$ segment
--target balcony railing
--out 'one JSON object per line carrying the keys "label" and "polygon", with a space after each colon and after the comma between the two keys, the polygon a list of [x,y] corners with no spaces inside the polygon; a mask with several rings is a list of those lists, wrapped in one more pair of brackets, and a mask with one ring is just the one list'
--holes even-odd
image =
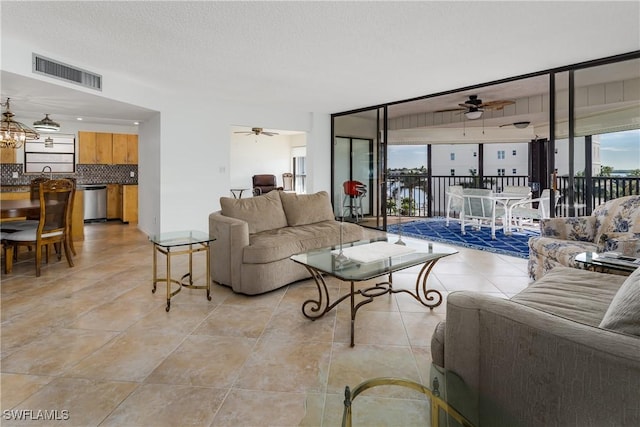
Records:
{"label": "balcony railing", "polygon": [[[417,217],[433,217],[446,215],[446,191],[450,185],[460,185],[464,187],[489,188],[499,193],[505,186],[529,186],[528,176],[483,176],[482,181],[476,176],[431,176],[430,186],[427,174],[398,174],[390,177],[387,192],[387,214]],[[609,200],[628,195],[640,195],[640,177],[593,177],[588,180],[583,177],[575,177],[573,188],[573,209],[569,208],[570,192],[569,181],[567,177],[558,177],[557,189],[561,194],[561,198],[556,210],[556,216],[588,215],[594,207]]]}

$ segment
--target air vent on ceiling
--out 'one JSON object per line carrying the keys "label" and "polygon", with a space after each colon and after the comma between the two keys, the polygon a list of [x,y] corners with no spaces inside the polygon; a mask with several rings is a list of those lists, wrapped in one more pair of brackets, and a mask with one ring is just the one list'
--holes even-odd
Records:
{"label": "air vent on ceiling", "polygon": [[102,91],[102,76],[97,74],[93,73],[49,59],[37,54],[33,53],[33,72],[71,82],[89,88]]}

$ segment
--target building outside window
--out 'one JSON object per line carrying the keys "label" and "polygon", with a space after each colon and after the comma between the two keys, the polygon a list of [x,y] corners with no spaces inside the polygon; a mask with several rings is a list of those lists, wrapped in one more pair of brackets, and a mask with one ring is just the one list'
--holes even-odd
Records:
{"label": "building outside window", "polygon": [[505,151],[503,150],[499,150],[498,152],[497,150],[497,155],[498,159],[505,159]]}
{"label": "building outside window", "polygon": [[515,174],[513,175],[517,174],[517,169],[515,168],[512,169],[512,174]]}
{"label": "building outside window", "polygon": [[455,169],[451,169],[450,171],[450,175],[453,176],[455,176]]}
{"label": "building outside window", "polygon": [[454,161],[455,159],[455,153],[450,153],[450,160]]}
{"label": "building outside window", "polygon": [[513,156],[515,156],[517,152],[516,150],[513,150],[512,153]]}
{"label": "building outside window", "polygon": [[505,169],[503,168],[498,168],[497,171],[497,175],[500,176],[505,176]]}

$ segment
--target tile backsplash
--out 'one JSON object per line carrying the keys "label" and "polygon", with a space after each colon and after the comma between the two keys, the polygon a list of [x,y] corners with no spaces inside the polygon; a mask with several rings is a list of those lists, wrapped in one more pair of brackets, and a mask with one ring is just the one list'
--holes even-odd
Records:
{"label": "tile backsplash", "polygon": [[[138,184],[138,165],[120,164],[113,165],[101,164],[76,164],[76,173],[68,174],[57,173],[53,175],[56,178],[75,177],[78,184],[104,184],[108,183],[127,184]],[[15,185],[29,185],[31,180],[39,174],[23,174],[23,164],[19,163],[2,163],[0,166],[0,184],[4,186]],[[17,178],[12,177],[17,172]],[[131,176],[132,172],[134,176]]]}

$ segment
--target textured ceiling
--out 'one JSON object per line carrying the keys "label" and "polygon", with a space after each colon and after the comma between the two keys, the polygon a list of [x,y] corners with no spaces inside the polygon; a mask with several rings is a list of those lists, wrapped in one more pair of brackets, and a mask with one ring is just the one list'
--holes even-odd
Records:
{"label": "textured ceiling", "polygon": [[[17,40],[35,44],[42,55],[100,74],[120,74],[148,89],[167,88],[197,99],[207,97],[278,109],[332,113],[415,97],[640,49],[639,2],[519,2],[450,1],[396,2],[145,2],[18,2],[1,1],[2,44]],[[41,98],[41,103],[50,102],[57,112],[72,114],[74,96],[86,97],[82,94],[48,94],[45,83],[31,89],[29,79],[2,73],[2,96]],[[127,119],[147,113],[116,104],[93,108],[91,114]],[[41,114],[46,106],[36,105]]]}

